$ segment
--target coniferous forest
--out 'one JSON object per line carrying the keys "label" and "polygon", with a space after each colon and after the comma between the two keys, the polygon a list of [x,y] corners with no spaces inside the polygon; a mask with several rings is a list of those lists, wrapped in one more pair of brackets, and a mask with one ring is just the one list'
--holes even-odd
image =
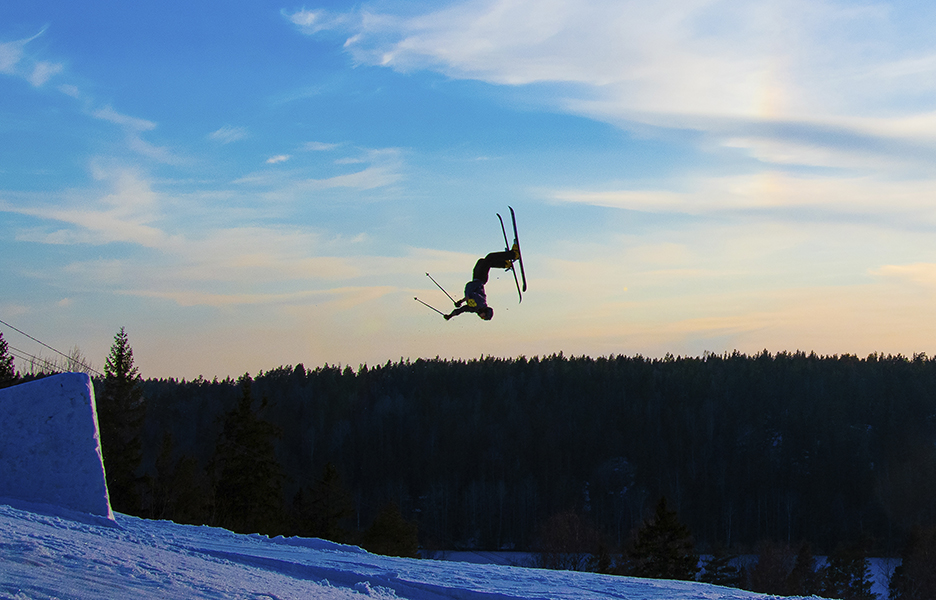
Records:
{"label": "coniferous forest", "polygon": [[[889,580],[891,600],[918,600],[936,595],[936,374],[936,361],[925,356],[820,356],[802,353],[708,354],[703,357],[565,357],[402,361],[375,367],[284,367],[224,381],[142,379],[124,329],[120,328],[100,376],[94,380],[104,462],[112,506],[119,512],[186,523],[213,525],[244,533],[297,535],[358,544],[373,552],[416,557],[419,549],[510,549],[534,553],[536,566],[652,577],[694,579],[767,593],[872,599],[868,555],[900,556],[902,561]],[[0,334],[0,388],[50,374],[16,371]],[[740,552],[758,557],[740,567],[733,560]],[[822,567],[813,556],[829,555]]]}
{"label": "coniferous forest", "polygon": [[[936,524],[936,361],[923,356],[824,356],[765,352],[751,356],[738,353],[691,358],[587,357],[403,361],[376,367],[283,367],[237,380],[143,380],[146,408],[141,469],[157,489],[205,487],[190,501],[158,494],[141,498],[141,510],[204,521],[205,510],[216,517],[229,499],[210,500],[220,474],[258,478],[257,473],[217,465],[218,449],[232,444],[232,422],[239,413],[262,452],[266,442],[266,497],[251,500],[265,512],[256,518],[272,533],[310,534],[325,526],[336,530],[365,530],[390,505],[405,523],[416,524],[423,547],[535,550],[543,524],[556,515],[571,512],[585,520],[612,547],[623,548],[662,497],[688,527],[698,547],[751,551],[764,541],[792,544],[808,541],[817,553],[830,553],[843,544],[860,543],[880,553],[898,553],[913,532]],[[224,480],[234,490],[244,482]]]}

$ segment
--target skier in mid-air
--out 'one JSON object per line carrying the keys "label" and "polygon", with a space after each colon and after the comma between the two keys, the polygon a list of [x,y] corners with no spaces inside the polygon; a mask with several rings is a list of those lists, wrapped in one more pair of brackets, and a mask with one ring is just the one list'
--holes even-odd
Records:
{"label": "skier in mid-air", "polygon": [[494,309],[487,305],[484,286],[488,281],[489,272],[491,268],[498,268],[511,269],[514,261],[520,258],[519,245],[515,242],[510,250],[490,253],[476,262],[472,274],[472,280],[465,285],[464,298],[455,302],[456,307],[451,313],[443,315],[446,320],[463,313],[468,312],[476,313],[480,318],[487,321],[493,319]]}
{"label": "skier in mid-air", "polygon": [[[490,268],[502,268],[512,271],[520,302],[527,289],[527,283],[517,230],[515,211],[509,206],[514,235],[512,247],[510,246],[502,216],[497,212],[505,242],[505,252],[491,252],[476,262],[472,274],[472,280],[465,285],[464,297],[457,301],[427,272],[426,276],[453,302],[455,308],[451,313],[447,314],[414,296],[416,301],[444,317],[446,321],[457,315],[467,312],[473,312],[486,322],[493,318],[494,310],[488,306],[484,287],[488,280]],[[519,276],[514,266],[515,261],[519,266]]]}

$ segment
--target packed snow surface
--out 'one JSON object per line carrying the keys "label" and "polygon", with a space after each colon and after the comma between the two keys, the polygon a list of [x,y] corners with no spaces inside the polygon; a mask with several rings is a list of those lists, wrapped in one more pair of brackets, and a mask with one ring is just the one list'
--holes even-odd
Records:
{"label": "packed snow surface", "polygon": [[193,598],[228,599],[235,598],[302,599],[401,598],[419,600],[454,598],[465,600],[551,599],[706,600],[764,599],[768,596],[698,583],[665,581],[513,567],[385,557],[371,554],[357,548],[315,539],[281,538],[235,534],[223,529],[180,525],[164,521],[148,521],[116,513],[114,521],[48,507],[3,500],[0,504],[0,597],[18,599],[68,598],[73,599],[127,598],[187,599]]}

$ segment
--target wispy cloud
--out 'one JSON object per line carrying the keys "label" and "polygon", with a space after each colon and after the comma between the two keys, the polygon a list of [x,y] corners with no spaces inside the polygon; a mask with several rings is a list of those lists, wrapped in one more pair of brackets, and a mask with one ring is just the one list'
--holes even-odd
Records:
{"label": "wispy cloud", "polygon": [[393,291],[392,287],[378,286],[363,288],[341,288],[272,294],[268,293],[234,293],[226,294],[187,290],[170,291],[166,290],[130,290],[122,293],[130,295],[168,300],[182,306],[204,306],[221,307],[241,305],[286,305],[323,304],[340,305],[344,310],[376,299]]}
{"label": "wispy cloud", "polygon": [[[885,143],[894,139],[925,139],[927,156],[936,151],[936,105],[930,99],[936,91],[936,55],[927,40],[910,36],[893,22],[900,17],[898,7],[882,3],[851,5],[825,0],[746,0],[729,4],[695,0],[655,3],[632,0],[481,0],[463,2],[412,17],[361,11],[340,17],[323,11],[299,11],[289,16],[308,35],[335,28],[349,36],[345,46],[358,62],[408,71],[427,68],[454,77],[511,85],[538,83],[574,84],[555,91],[554,100],[561,108],[630,128],[640,124],[656,127],[696,129],[768,163],[860,168],[876,157],[891,156],[894,162],[913,159],[913,149]],[[857,153],[841,147],[842,135],[867,142],[883,136],[885,144],[868,143]],[[808,145],[802,142],[807,131],[811,139]]]}
{"label": "wispy cloud", "polygon": [[81,99],[81,93],[80,89],[76,86],[72,84],[60,84],[57,89],[62,93],[73,98],[77,99]]}
{"label": "wispy cloud", "polygon": [[932,290],[936,290],[936,263],[912,263],[914,264],[892,265],[884,265],[879,268],[872,270],[872,274],[886,279],[910,283],[928,288]]}
{"label": "wispy cloud", "polygon": [[25,49],[27,44],[44,34],[45,27],[40,32],[31,37],[16,41],[0,43],[0,73],[22,77],[35,87],[41,87],[55,75],[63,71],[64,67],[61,63],[37,60],[27,55]]}
{"label": "wispy cloud", "polygon": [[156,124],[150,121],[130,116],[119,113],[110,106],[106,106],[96,110],[92,113],[94,117],[126,128],[132,131],[139,132],[148,131],[156,128]]}
{"label": "wispy cloud", "polygon": [[226,125],[208,134],[208,138],[222,144],[229,144],[247,138],[249,134],[246,128],[242,127],[237,127]]}
{"label": "wispy cloud", "polygon": [[0,201],[0,211],[32,216],[42,220],[68,224],[70,228],[44,227],[21,231],[18,235],[19,240],[53,244],[89,244],[100,245],[115,242],[127,242],[147,247],[159,247],[166,242],[167,235],[153,224],[160,218],[160,208],[157,195],[152,189],[150,183],[132,169],[111,170],[97,167],[94,170],[96,179],[105,181],[110,191],[97,196],[88,193],[74,194],[59,202],[38,202],[25,200],[18,203]]}
{"label": "wispy cloud", "polygon": [[298,183],[297,187],[307,190],[320,190],[334,188],[351,188],[359,190],[369,190],[390,185],[400,181],[401,175],[392,166],[382,165],[380,166],[371,166],[357,172],[323,179],[308,179]]}
{"label": "wispy cloud", "polygon": [[[456,262],[449,256],[430,251],[415,251],[405,257],[348,256],[348,248],[367,242],[363,234],[352,239],[334,236],[303,225],[264,224],[259,211],[249,225],[240,217],[191,228],[186,225],[191,215],[212,207],[194,205],[215,200],[191,194],[182,199],[157,190],[152,179],[139,170],[107,164],[94,164],[91,173],[102,186],[92,190],[69,190],[56,195],[0,194],[0,211],[31,217],[36,224],[16,230],[17,241],[51,245],[104,246],[119,243],[138,248],[141,252],[116,252],[119,258],[77,259],[49,276],[71,278],[79,288],[90,285],[114,292],[169,300],[184,306],[206,305],[215,307],[258,304],[287,304],[320,303],[351,306],[392,289],[375,281],[392,275],[425,268],[427,262],[441,267]],[[322,186],[376,186],[367,170],[342,181],[318,183]],[[375,282],[361,286],[336,284],[360,279]]]}
{"label": "wispy cloud", "polygon": [[155,129],[158,125],[151,121],[123,114],[115,110],[109,105],[91,112],[92,116],[96,118],[113,124],[122,128],[126,136],[127,148],[138,154],[164,164],[171,164],[176,165],[184,163],[185,159],[165,146],[158,146],[147,141],[142,137],[143,133]]}
{"label": "wispy cloud", "polygon": [[28,78],[29,82],[35,87],[40,87],[47,82],[50,78],[63,70],[63,65],[58,63],[52,63],[43,61],[36,64]]}
{"label": "wispy cloud", "polygon": [[555,200],[654,213],[679,213],[697,215],[733,212],[750,214],[760,212],[774,219],[779,217],[800,220],[816,219],[827,220],[832,215],[858,217],[876,217],[881,225],[905,225],[936,224],[936,208],[931,200],[936,193],[936,180],[889,181],[869,176],[843,178],[797,175],[780,171],[768,171],[751,175],[696,178],[681,184],[689,191],[645,190],[557,190],[545,193]]}
{"label": "wispy cloud", "polygon": [[313,141],[304,143],[301,147],[301,150],[306,151],[314,152],[329,151],[338,148],[341,144],[319,142]]}
{"label": "wispy cloud", "polygon": [[[235,184],[269,188],[269,193],[276,196],[293,195],[311,191],[344,188],[359,190],[371,190],[392,185],[402,180],[403,162],[400,150],[394,148],[365,150],[353,156],[337,159],[334,164],[341,165],[355,165],[357,170],[328,177],[312,178],[302,175],[300,168],[285,174],[279,171],[261,171],[248,174],[235,180]],[[271,165],[281,163],[290,159],[290,155],[278,155],[269,158],[266,163]],[[367,165],[363,168],[357,165]]]}
{"label": "wispy cloud", "polygon": [[306,34],[312,34],[327,30],[342,29],[359,19],[354,13],[339,13],[322,9],[314,10],[303,8],[292,12],[284,10],[280,12],[284,17]]}
{"label": "wispy cloud", "polygon": [[15,73],[15,67],[22,57],[22,52],[23,42],[6,42],[0,44],[0,73],[11,75]]}
{"label": "wispy cloud", "polygon": [[[133,152],[164,164],[181,164],[185,160],[167,147],[156,145],[144,139],[141,135],[156,128],[155,122],[120,112],[108,104],[102,106],[72,83],[59,83],[54,89],[66,96],[81,101],[81,110],[92,117],[120,127],[126,133],[126,147]],[[26,47],[29,43],[45,33],[44,29],[32,37],[16,41],[0,43],[0,73],[22,78],[38,89],[63,73],[65,69],[63,63],[37,59],[27,54]]]}

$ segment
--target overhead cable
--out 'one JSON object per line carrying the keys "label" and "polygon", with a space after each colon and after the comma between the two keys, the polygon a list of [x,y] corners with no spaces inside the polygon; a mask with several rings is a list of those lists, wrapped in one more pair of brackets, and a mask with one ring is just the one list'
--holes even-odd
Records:
{"label": "overhead cable", "polygon": [[[0,324],[4,325],[19,333],[60,355],[69,361],[78,365],[90,372],[94,373],[99,376],[103,377],[103,374],[73,357],[66,354],[54,348],[12,325],[0,319]],[[51,365],[48,361],[33,356],[32,358],[43,361]]]}

